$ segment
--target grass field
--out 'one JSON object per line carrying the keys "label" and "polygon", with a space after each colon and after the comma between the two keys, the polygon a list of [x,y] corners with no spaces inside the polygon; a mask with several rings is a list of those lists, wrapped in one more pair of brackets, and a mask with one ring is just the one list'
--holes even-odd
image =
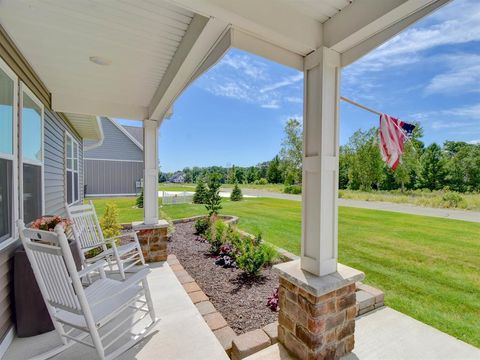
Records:
{"label": "grass field", "polygon": [[[339,212],[339,261],[366,272],[366,282],[385,291],[387,305],[476,346],[480,346],[480,224],[380,211],[340,207]],[[239,228],[254,234],[261,231],[265,240],[298,254],[300,249],[301,203],[293,201],[263,198],[255,198],[237,202],[224,201],[222,213],[240,216]],[[203,205],[168,205],[161,208],[162,213],[173,219],[206,213]],[[134,198],[114,199],[120,210],[120,221],[127,222],[142,219],[142,210],[133,208]],[[100,216],[108,199],[95,199],[95,203]]]}
{"label": "grass field", "polygon": [[[181,184],[165,183],[159,183],[159,190],[164,191],[195,191],[196,184],[190,183]],[[273,192],[283,193],[284,185],[282,184],[268,184],[264,185],[248,184],[239,184],[240,188],[245,189],[249,189],[262,190],[266,191]],[[232,184],[223,184],[221,189],[232,189],[234,185]]]}
{"label": "grass field", "polygon": [[418,190],[412,191],[406,191],[403,193],[399,191],[373,191],[369,192],[346,190],[339,190],[339,198],[358,200],[400,203],[406,203],[420,206],[436,208],[456,208],[476,211],[480,211],[480,193],[456,193],[459,197],[460,201],[453,203],[448,199],[448,195],[443,191],[422,191]]}

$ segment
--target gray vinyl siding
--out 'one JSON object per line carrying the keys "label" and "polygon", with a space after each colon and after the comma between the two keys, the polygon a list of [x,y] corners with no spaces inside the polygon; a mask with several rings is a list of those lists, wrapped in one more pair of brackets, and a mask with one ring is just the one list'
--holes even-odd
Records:
{"label": "gray vinyl siding", "polygon": [[99,146],[85,152],[85,158],[89,159],[93,158],[98,159],[133,160],[139,160],[143,161],[143,151],[127,136],[120,130],[107,118],[102,118],[102,124],[104,135],[104,139],[102,145]]}
{"label": "gray vinyl siding", "polygon": [[13,274],[12,270],[13,266],[13,253],[18,245],[17,241],[0,252],[0,344],[8,331],[12,326],[14,324],[13,313],[11,305],[13,301]]}
{"label": "gray vinyl siding", "polygon": [[44,174],[45,196],[45,214],[56,214],[65,215],[64,205],[66,201],[66,168],[65,164],[66,160],[65,137],[67,131],[79,144],[79,196],[80,202],[83,198],[83,151],[82,140],[70,126],[59,115],[52,111],[46,109],[45,114],[45,130],[44,137],[45,151]]}
{"label": "gray vinyl siding", "polygon": [[85,175],[85,183],[87,188],[87,192],[86,196],[93,195],[105,195],[136,194],[139,189],[136,188],[136,182],[143,178],[144,167],[143,162],[94,160],[84,159]]}

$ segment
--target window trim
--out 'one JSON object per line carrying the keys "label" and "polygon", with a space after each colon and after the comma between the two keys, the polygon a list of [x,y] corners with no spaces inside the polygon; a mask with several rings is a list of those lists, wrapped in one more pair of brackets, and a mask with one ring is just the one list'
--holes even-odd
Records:
{"label": "window trim", "polygon": [[19,192],[18,165],[18,112],[19,106],[18,98],[19,90],[18,81],[18,77],[10,67],[0,58],[0,69],[14,82],[13,91],[13,129],[12,133],[13,139],[12,146],[13,144],[13,154],[11,155],[0,153],[0,157],[12,161],[12,203],[11,226],[11,236],[8,238],[0,242],[0,251],[8,247],[18,239],[18,234],[16,222],[19,218],[19,210],[18,205],[19,201],[18,196]]}
{"label": "window trim", "polygon": [[[79,142],[75,139],[71,133],[65,130],[65,157],[64,161],[65,167],[64,165],[65,173],[65,201],[69,206],[77,203],[81,201],[80,182],[80,146]],[[68,171],[72,171],[72,197],[73,201],[70,203],[68,203],[68,177],[67,175]],[[72,140],[72,168],[68,169],[67,163],[68,157],[68,139]],[[73,199],[74,191],[74,179],[75,179],[74,175],[76,172],[77,176],[77,183],[78,199],[76,200]],[[75,143],[77,146],[77,170],[75,170],[73,164],[74,164],[73,159],[74,161],[73,152],[74,154],[73,147]]]}
{"label": "window trim", "polygon": [[[20,218],[24,219],[23,178],[23,165],[24,163],[41,167],[41,216],[45,215],[45,191],[44,168],[45,157],[44,148],[44,124],[45,110],[43,104],[28,87],[27,85],[20,81],[18,100],[18,155],[18,171],[19,211]],[[22,137],[23,123],[22,119],[23,101],[23,97],[24,93],[28,95],[33,102],[41,108],[41,155],[42,161],[23,160],[22,144],[23,146]]]}

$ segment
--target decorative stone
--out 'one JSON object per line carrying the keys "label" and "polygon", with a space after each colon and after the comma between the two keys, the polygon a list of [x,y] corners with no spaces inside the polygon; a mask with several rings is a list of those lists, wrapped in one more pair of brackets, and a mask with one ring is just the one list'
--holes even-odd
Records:
{"label": "decorative stone", "polygon": [[132,223],[132,229],[137,232],[138,239],[146,262],[152,262],[167,261],[167,240],[168,222],[164,220],[159,220],[157,224],[149,225],[139,222]]}
{"label": "decorative stone", "polygon": [[208,314],[204,316],[204,319],[212,331],[220,329],[227,326],[228,325],[226,321],[220,313],[216,312],[213,313],[209,314]]}
{"label": "decorative stone", "polygon": [[271,343],[274,344],[278,342],[278,322],[274,322],[272,323],[267,325],[262,328],[265,333],[267,334],[270,339]]}
{"label": "decorative stone", "polygon": [[270,339],[264,331],[260,329],[258,329],[243,334],[238,336],[233,340],[232,347],[231,356],[233,360],[243,359],[244,358],[269,346],[271,344]]}
{"label": "decorative stone", "polygon": [[183,284],[183,286],[186,292],[189,293],[197,291],[201,291],[201,289],[196,282],[191,282],[189,283]]}
{"label": "decorative stone", "polygon": [[202,292],[204,291],[197,291],[188,294],[194,304],[204,301],[208,301],[209,300],[207,296]]}
{"label": "decorative stone", "polygon": [[278,326],[278,340],[289,351],[299,359],[337,359],[352,351],[354,342],[355,318],[357,310],[356,305],[355,282],[364,278],[363,273],[338,263],[338,272],[320,277],[301,270],[298,260],[275,266],[280,278],[280,285],[279,298],[280,308]]}
{"label": "decorative stone", "polygon": [[227,354],[230,354],[232,347],[232,343],[233,341],[236,337],[236,335],[232,328],[228,326],[227,326],[220,329],[214,331],[214,333],[217,338],[222,345]]}
{"label": "decorative stone", "polygon": [[209,301],[205,301],[195,304],[198,310],[202,316],[215,312],[216,312],[216,310],[213,304]]}

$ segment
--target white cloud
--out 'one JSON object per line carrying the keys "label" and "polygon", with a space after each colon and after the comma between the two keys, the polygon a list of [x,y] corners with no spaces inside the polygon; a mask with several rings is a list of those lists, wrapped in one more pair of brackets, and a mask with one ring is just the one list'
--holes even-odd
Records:
{"label": "white cloud", "polygon": [[441,57],[441,60],[448,65],[449,70],[433,77],[425,88],[425,92],[428,94],[437,93],[480,92],[480,55],[472,54],[461,54],[457,55],[452,55]]}
{"label": "white cloud", "polygon": [[480,139],[477,139],[473,140],[467,141],[468,144],[472,144],[475,145],[480,144]]}
{"label": "white cloud", "polygon": [[408,29],[378,48],[374,51],[345,69],[343,78],[348,83],[355,84],[364,80],[364,74],[382,71],[387,68],[403,66],[427,60],[425,53],[429,50],[440,46],[462,44],[474,41],[480,41],[480,1],[476,0],[455,1],[446,6],[427,19],[427,23],[421,26]]}
{"label": "white cloud", "polygon": [[297,94],[302,91],[298,89],[298,82],[303,79],[303,74],[290,70],[279,72],[277,67],[270,66],[266,60],[264,61],[252,56],[246,55],[235,51],[226,55],[217,65],[198,80],[197,85],[215,95],[232,98],[252,104],[256,104],[265,109],[279,109],[286,103],[295,104],[302,103],[302,99]]}
{"label": "white cloud", "polygon": [[301,73],[285,78],[278,82],[271,84],[268,85],[261,89],[260,90],[261,93],[263,93],[278,89],[287,86],[294,84],[298,82],[303,79],[303,73]]}

